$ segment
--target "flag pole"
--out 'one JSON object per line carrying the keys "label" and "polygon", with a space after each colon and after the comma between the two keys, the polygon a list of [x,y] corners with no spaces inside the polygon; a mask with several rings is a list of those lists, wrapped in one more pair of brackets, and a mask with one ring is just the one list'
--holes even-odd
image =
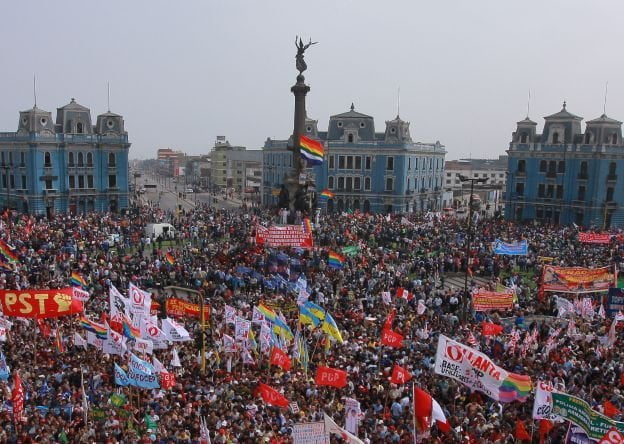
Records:
{"label": "flag pole", "polygon": [[413,382],[412,387],[412,398],[413,418],[413,426],[414,430],[413,435],[413,440],[414,444],[417,444],[417,431],[416,424],[415,403],[415,382]]}

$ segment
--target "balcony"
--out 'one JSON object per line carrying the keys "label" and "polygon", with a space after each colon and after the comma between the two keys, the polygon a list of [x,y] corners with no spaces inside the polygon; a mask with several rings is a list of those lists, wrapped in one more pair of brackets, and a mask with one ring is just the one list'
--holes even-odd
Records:
{"label": "balcony", "polygon": [[581,172],[583,173],[579,173],[577,177],[579,181],[580,180],[588,180],[588,175],[585,171],[585,173]]}
{"label": "balcony", "polygon": [[606,180],[608,182],[616,182],[617,180],[617,175],[615,174],[608,174]]}
{"label": "balcony", "polygon": [[557,176],[557,175],[556,171],[548,171],[546,174],[546,178],[556,178]]}

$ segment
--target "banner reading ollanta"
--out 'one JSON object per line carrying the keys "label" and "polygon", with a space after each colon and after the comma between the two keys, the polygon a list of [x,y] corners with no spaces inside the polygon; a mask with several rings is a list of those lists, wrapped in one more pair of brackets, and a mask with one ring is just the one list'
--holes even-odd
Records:
{"label": "banner reading ollanta", "polygon": [[272,226],[268,228],[258,225],[256,228],[256,244],[271,247],[288,247],[313,248],[313,243],[312,232],[304,229],[303,225]]}
{"label": "banner reading ollanta", "polygon": [[[166,312],[168,316],[176,317],[187,316],[194,317],[198,319],[200,318],[200,309],[199,304],[194,304],[181,299],[175,298],[171,298],[166,300]],[[204,320],[208,321],[210,317],[210,306],[204,304]]]}
{"label": "banner reading ollanta", "polygon": [[498,292],[488,291],[484,289],[479,289],[472,294],[473,300],[473,307],[475,311],[502,310],[508,310],[512,308],[513,304],[513,294],[511,291],[507,292]]}
{"label": "banner reading ollanta", "polygon": [[479,391],[500,402],[525,401],[532,389],[530,376],[511,373],[495,365],[488,356],[476,350],[440,334],[437,350],[435,365],[435,373],[455,379],[474,390]]}
{"label": "banner reading ollanta", "polygon": [[556,292],[583,293],[605,291],[614,286],[614,276],[611,267],[594,268],[568,267],[570,268],[550,266],[548,265],[544,267],[543,276],[543,290]]}
{"label": "banner reading ollanta", "polygon": [[552,397],[553,413],[568,421],[572,422],[583,429],[591,439],[600,440],[614,425],[620,432],[624,432],[624,422],[620,422],[614,421],[606,416],[592,409],[590,405],[583,400],[573,396],[562,393],[558,393],[552,392]]}
{"label": "banner reading ollanta", "polygon": [[519,255],[524,256],[528,255],[528,244],[526,240],[523,240],[519,242],[509,243],[502,242],[501,240],[496,239],[493,244],[494,254],[505,255]]}
{"label": "banner reading ollanta", "polygon": [[83,312],[83,303],[73,298],[73,287],[66,288],[49,290],[36,289],[14,290],[0,290],[0,305],[5,316],[21,317],[28,318],[41,318],[58,317]]}

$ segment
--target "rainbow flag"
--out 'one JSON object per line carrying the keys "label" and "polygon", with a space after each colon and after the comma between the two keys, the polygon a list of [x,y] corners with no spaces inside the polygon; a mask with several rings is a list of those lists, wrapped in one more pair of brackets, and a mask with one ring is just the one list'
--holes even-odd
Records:
{"label": "rainbow flag", "polygon": [[345,259],[345,257],[333,251],[330,251],[329,254],[328,262],[328,266],[334,268],[338,269],[342,269],[344,265]]}
{"label": "rainbow flag", "polygon": [[300,136],[300,141],[299,141],[301,157],[305,159],[309,165],[321,165],[323,162],[324,152],[324,148],[322,143],[309,138],[305,136]]}
{"label": "rainbow flag", "polygon": [[263,315],[267,321],[272,322],[270,323],[275,323],[278,318],[276,312],[262,304],[259,304],[257,308]]}
{"label": "rainbow flag", "polygon": [[510,372],[501,385],[499,389],[499,398],[501,402],[524,401],[526,400],[531,391],[532,387],[531,378],[527,375],[521,375]]}
{"label": "rainbow flag", "polygon": [[60,332],[60,328],[57,328],[55,334],[55,345],[59,353],[64,353],[65,351],[65,347]]}
{"label": "rainbow flag", "polygon": [[335,196],[335,194],[329,190],[328,189],[324,189],[319,195],[319,198],[322,200],[333,199]]}
{"label": "rainbow flag", "polygon": [[80,273],[76,272],[72,272],[71,275],[70,280],[70,284],[74,286],[82,287],[83,288],[87,288],[87,286],[86,282]]}
{"label": "rainbow flag", "polygon": [[172,266],[175,264],[175,260],[173,256],[169,252],[165,254],[165,259],[168,265]]}
{"label": "rainbow flag", "polygon": [[312,226],[309,218],[304,218],[303,223],[303,229],[305,234],[309,234],[312,233]]}
{"label": "rainbow flag", "polygon": [[106,326],[92,321],[84,316],[80,316],[80,322],[81,326],[88,331],[95,333],[99,339],[107,339],[107,330]]}
{"label": "rainbow flag", "polygon": [[140,329],[133,326],[130,320],[127,316],[123,315],[122,316],[122,325],[123,335],[130,339],[135,339],[140,338]]}
{"label": "rainbow flag", "polygon": [[0,240],[0,254],[3,258],[4,256],[5,261],[15,263],[13,262],[18,262],[18,257],[17,252],[15,248],[10,246],[6,243],[4,241]]}

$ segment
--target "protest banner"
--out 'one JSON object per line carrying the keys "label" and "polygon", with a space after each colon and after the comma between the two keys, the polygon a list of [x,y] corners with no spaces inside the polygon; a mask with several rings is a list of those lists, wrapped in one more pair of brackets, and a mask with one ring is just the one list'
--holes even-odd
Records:
{"label": "protest banner", "polygon": [[511,373],[495,365],[488,356],[476,350],[440,334],[437,349],[435,367],[435,373],[455,379],[474,390],[479,391],[500,402],[525,401],[531,390],[531,380],[529,376]]}
{"label": "protest banner", "polygon": [[473,307],[475,311],[502,310],[508,310],[512,309],[513,303],[513,293],[510,291],[500,292],[488,291],[484,289],[479,289],[472,293],[473,303]]}
{"label": "protest banner", "polygon": [[543,281],[542,288],[545,291],[567,293],[585,293],[602,291],[606,291],[615,284],[613,271],[611,267],[603,267],[594,269],[579,267],[557,267],[548,265],[544,267],[542,277]]}
{"label": "protest banner", "polygon": [[[170,298],[166,300],[165,308],[168,316],[177,317],[187,316],[199,319],[200,317],[200,309],[199,304],[195,304],[178,298]],[[204,320],[208,321],[210,317],[210,306],[206,304],[203,308],[204,310]]]}
{"label": "protest banner", "polygon": [[598,444],[622,444],[624,441],[624,435],[618,431],[614,426],[599,440]]}
{"label": "protest banner", "polygon": [[557,420],[561,420],[559,416],[552,413],[552,393],[561,393],[553,388],[552,384],[549,382],[539,381],[537,384],[535,394],[533,412],[533,419],[540,420],[538,419]]}
{"label": "protest banner", "polygon": [[609,244],[611,239],[611,234],[607,233],[603,234],[593,233],[579,232],[578,236],[578,240],[583,243],[605,244]]}
{"label": "protest banner", "polygon": [[313,243],[312,232],[304,230],[303,225],[272,226],[268,228],[258,225],[256,229],[256,244],[271,247],[288,247],[313,248]]}
{"label": "protest banner", "polygon": [[0,290],[0,305],[5,316],[28,318],[45,318],[58,317],[83,312],[83,303],[73,298],[73,287],[66,288],[49,290],[37,289],[13,290]]}
{"label": "protest banner", "polygon": [[572,423],[567,423],[569,424],[565,439],[563,444],[594,444],[595,440],[590,439],[583,429],[577,426]]}
{"label": "protest banner", "polygon": [[505,243],[500,240],[496,239],[493,244],[493,250],[494,254],[504,255],[508,255],[525,256],[528,254],[528,241],[524,240],[518,242],[510,243]]}
{"label": "protest banner", "polygon": [[624,422],[617,422],[598,412],[592,409],[590,405],[582,399],[562,393],[557,393],[553,392],[552,395],[553,414],[560,416],[563,419],[569,421],[582,428],[589,437],[595,440],[600,440],[611,428],[615,426],[619,432],[624,432]]}
{"label": "protest banner", "polygon": [[609,316],[615,316],[616,313],[620,311],[624,312],[624,289],[620,288],[610,288],[608,294],[606,307],[606,311]]}
{"label": "protest banner", "polygon": [[294,424],[292,434],[293,440],[293,444],[330,444],[329,434],[325,434],[325,426],[324,422],[313,422],[311,423],[304,423]]}

